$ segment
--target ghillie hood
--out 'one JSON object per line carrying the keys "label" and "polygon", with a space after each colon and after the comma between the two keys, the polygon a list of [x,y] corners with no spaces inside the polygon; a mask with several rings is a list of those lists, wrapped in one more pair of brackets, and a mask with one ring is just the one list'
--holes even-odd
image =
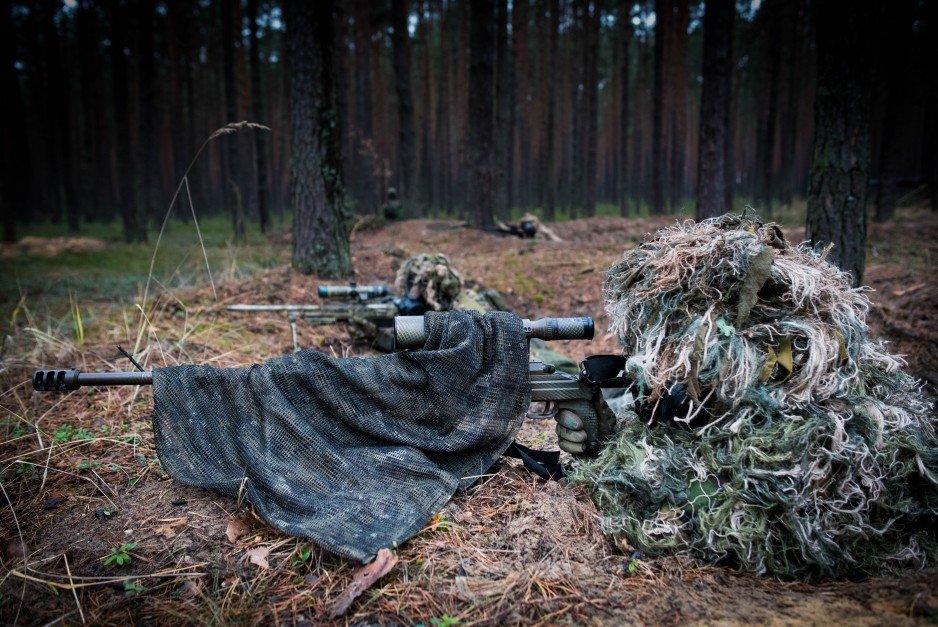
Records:
{"label": "ghillie hood", "polygon": [[446,311],[452,309],[454,302],[458,299],[463,283],[462,278],[457,271],[453,269],[447,256],[439,254],[420,254],[406,260],[398,271],[395,282],[396,288],[412,299],[421,300],[435,311]]}

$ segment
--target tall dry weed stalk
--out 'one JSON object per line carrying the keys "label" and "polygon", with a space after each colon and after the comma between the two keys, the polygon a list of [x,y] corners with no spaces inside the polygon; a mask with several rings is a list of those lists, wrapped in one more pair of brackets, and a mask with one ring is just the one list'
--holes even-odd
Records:
{"label": "tall dry weed stalk", "polygon": [[246,121],[240,121],[227,124],[213,132],[202,144],[190,162],[181,179],[176,189],[165,213],[150,262],[147,279],[139,309],[141,314],[138,332],[133,351],[135,355],[140,349],[146,329],[150,326],[146,313],[146,308],[155,265],[155,261],[168,220],[181,192],[185,190],[209,278],[213,293],[213,298],[217,299],[217,290],[212,274],[207,254],[192,198],[191,191],[188,178],[192,169],[202,153],[211,142],[220,137],[233,134],[244,130],[271,131],[269,127],[257,123]]}

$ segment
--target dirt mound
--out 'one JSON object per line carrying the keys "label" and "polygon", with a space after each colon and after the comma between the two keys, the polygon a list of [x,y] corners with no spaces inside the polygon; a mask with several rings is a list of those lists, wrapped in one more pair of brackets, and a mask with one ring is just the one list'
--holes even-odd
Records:
{"label": "dirt mound", "polygon": [[646,218],[635,218],[625,219],[618,217],[602,216],[591,218],[578,219],[551,224],[551,228],[563,239],[570,242],[595,244],[600,243],[611,243],[636,245],[640,243],[649,235],[660,229],[673,224],[681,218],[676,216],[658,216]]}

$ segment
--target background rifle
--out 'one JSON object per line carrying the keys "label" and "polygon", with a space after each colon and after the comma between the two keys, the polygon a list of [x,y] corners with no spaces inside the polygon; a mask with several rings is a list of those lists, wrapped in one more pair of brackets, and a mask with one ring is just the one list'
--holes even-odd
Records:
{"label": "background rifle", "polygon": [[364,285],[360,286],[353,282],[348,285],[318,285],[317,293],[321,298],[343,300],[347,302],[323,305],[304,305],[294,304],[280,305],[236,304],[227,306],[226,310],[241,312],[286,312],[290,325],[294,352],[299,350],[296,321],[300,318],[313,325],[325,325],[356,320],[366,320],[375,321],[378,326],[390,326],[390,321],[400,313],[423,313],[414,306],[419,304],[409,299],[397,299],[392,296],[387,286],[381,285]]}

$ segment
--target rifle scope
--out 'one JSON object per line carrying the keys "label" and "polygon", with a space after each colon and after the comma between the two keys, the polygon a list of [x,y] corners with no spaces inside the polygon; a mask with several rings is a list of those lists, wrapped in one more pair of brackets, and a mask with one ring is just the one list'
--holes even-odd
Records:
{"label": "rifle scope", "polygon": [[38,370],[34,372],[32,379],[34,391],[69,391],[77,389],[83,386],[140,385],[152,385],[152,372],[135,372],[84,373],[74,369],[62,369],[58,370]]}
{"label": "rifle scope", "polygon": [[[523,326],[526,338],[539,338],[545,340],[573,340],[592,339],[594,335],[594,323],[592,317],[573,317],[569,318],[543,318],[533,321],[526,319],[522,319]],[[398,316],[393,319],[396,348],[407,349],[421,348],[425,343],[427,335],[423,316]]]}
{"label": "rifle scope", "polygon": [[348,285],[322,285],[318,286],[318,296],[321,298],[346,298],[353,299],[357,298],[362,300],[387,296],[390,293],[388,287],[384,285],[358,285],[353,282]]}

